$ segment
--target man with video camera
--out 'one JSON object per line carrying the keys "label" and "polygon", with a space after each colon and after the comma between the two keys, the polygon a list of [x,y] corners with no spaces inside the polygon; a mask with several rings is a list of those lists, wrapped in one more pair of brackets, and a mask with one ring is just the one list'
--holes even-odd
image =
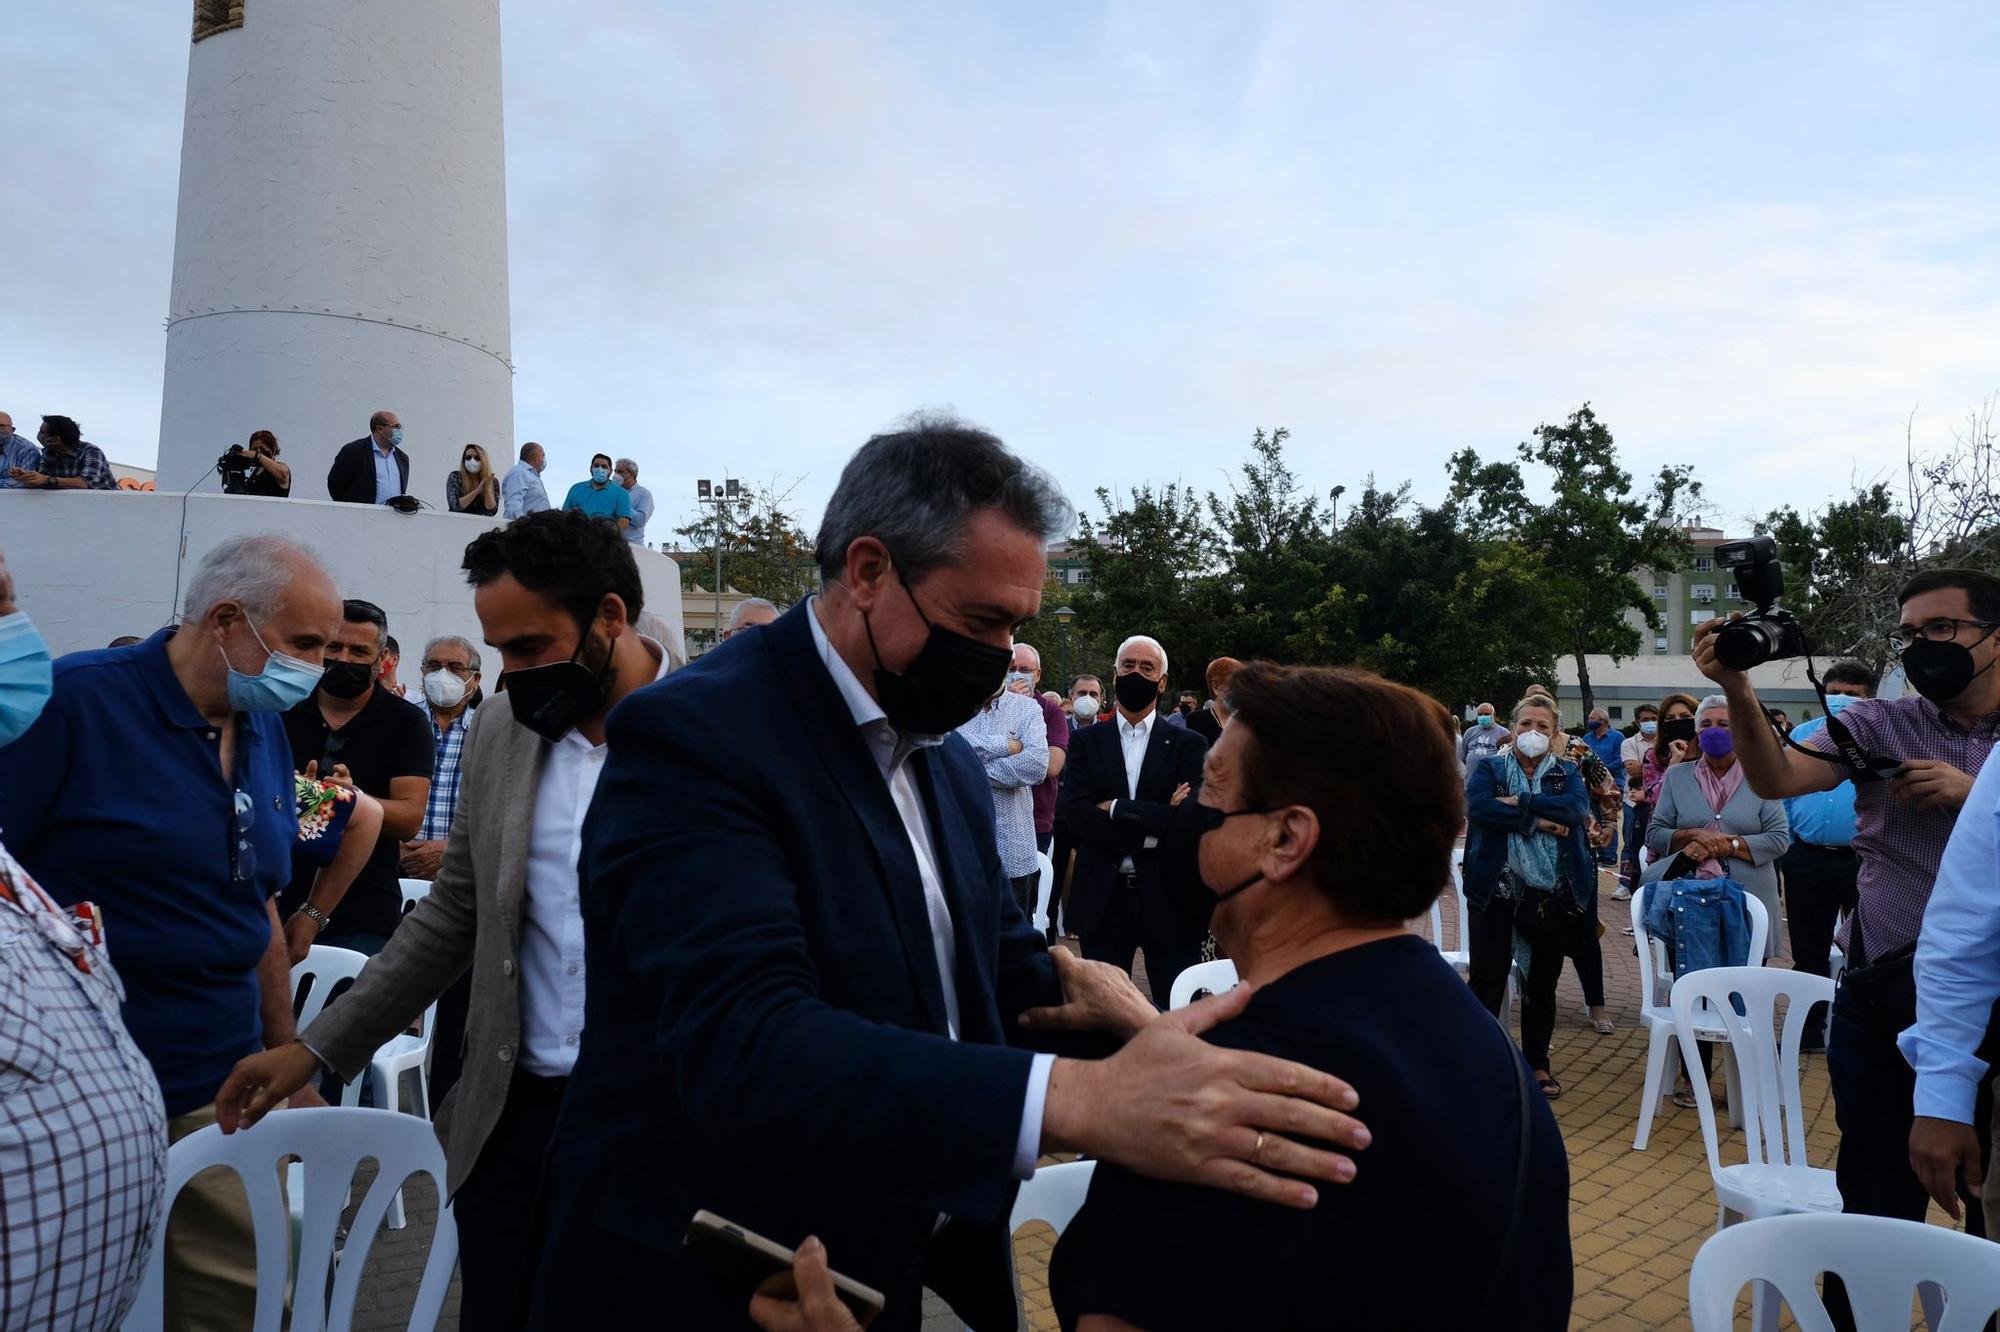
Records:
{"label": "man with video camera", "polygon": [[1917,1020],[1912,958],[1946,844],[2000,726],[2000,578],[1976,570],[1938,569],[1915,575],[1898,594],[1899,625],[1887,635],[1915,693],[1896,699],[1859,698],[1808,739],[1804,749],[1785,747],[1744,674],[1760,662],[1806,654],[1808,646],[1796,620],[1775,605],[1783,580],[1766,536],[1717,548],[1717,563],[1731,568],[1757,611],[1700,626],[1694,662],[1728,696],[1736,751],[1752,790],[1766,798],[1791,798],[1855,782],[1858,905],[1837,937],[1848,964],[1826,1029],[1829,1076],[1841,1138],[1836,1170],[1845,1212],[1923,1220],[1931,1197],[1911,1162],[1919,1147],[1941,1137],[1964,1155],[1961,1187],[1968,1233],[1985,1234],[1984,1213],[1974,1193],[1990,1146],[1991,1086],[1980,1086],[1976,1103],[1953,1107],[1953,1120],[1915,1116],[1916,1073],[1898,1048],[1897,1036]]}

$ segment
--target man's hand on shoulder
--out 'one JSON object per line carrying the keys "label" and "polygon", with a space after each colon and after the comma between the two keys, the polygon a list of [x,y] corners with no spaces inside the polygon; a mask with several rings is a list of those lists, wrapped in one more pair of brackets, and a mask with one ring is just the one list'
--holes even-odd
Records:
{"label": "man's hand on shoulder", "polygon": [[1081,959],[1067,948],[1053,947],[1048,952],[1062,986],[1064,1002],[1061,1006],[1028,1009],[1019,1016],[1021,1026],[1034,1030],[1107,1031],[1126,1041],[1161,1014],[1122,968],[1106,963]]}
{"label": "man's hand on shoulder", "polygon": [[1354,1151],[1371,1141],[1367,1128],[1349,1114],[1359,1103],[1352,1087],[1307,1065],[1208,1044],[1198,1034],[1241,1013],[1249,1001],[1251,986],[1240,987],[1154,1019],[1114,1056],[1100,1061],[1057,1060],[1051,1074],[1044,1111],[1043,1150],[1078,1150],[1157,1179],[1200,1184],[1304,1210],[1316,1205],[1319,1193],[1307,1180],[1344,1183],[1354,1178],[1355,1164],[1344,1155],[1305,1146],[1295,1139],[1321,1140]]}

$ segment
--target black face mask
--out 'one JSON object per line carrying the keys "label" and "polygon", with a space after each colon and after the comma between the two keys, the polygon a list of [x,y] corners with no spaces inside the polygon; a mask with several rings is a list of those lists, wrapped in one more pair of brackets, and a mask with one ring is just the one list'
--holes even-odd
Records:
{"label": "black face mask", "polygon": [[587,630],[572,659],[502,673],[499,687],[508,699],[517,722],[551,743],[560,741],[584,718],[600,709],[609,691],[612,653],[607,645],[601,666],[593,670],[580,662],[584,646],[590,641]]}
{"label": "black face mask", "polygon": [[1993,665],[1977,669],[1970,647],[1954,642],[1938,642],[1920,639],[1907,647],[1899,658],[1910,684],[1925,698],[1937,704],[1944,704],[1962,695],[1975,678]]}
{"label": "black face mask", "polygon": [[898,579],[929,633],[917,657],[899,675],[884,668],[867,616],[863,622],[877,665],[874,675],[877,696],[890,723],[902,732],[923,735],[945,735],[974,716],[996,691],[1012,664],[1012,648],[987,644],[931,623],[898,569]]}
{"label": "black face mask", "polygon": [[1659,726],[1659,734],[1665,742],[1682,741],[1694,741],[1696,729],[1695,718],[1680,718],[1663,721]]}
{"label": "black face mask", "polygon": [[378,664],[341,661],[327,664],[324,668],[320,687],[333,697],[345,700],[357,697],[368,690],[376,675]]}
{"label": "black face mask", "polygon": [[1140,713],[1159,697],[1160,683],[1156,680],[1151,680],[1135,671],[1114,677],[1114,696],[1119,706],[1132,713]]}
{"label": "black face mask", "polygon": [[1219,893],[1211,889],[1201,875],[1199,849],[1202,838],[1233,817],[1270,813],[1284,806],[1260,807],[1226,811],[1190,799],[1179,805],[1160,848],[1162,891],[1169,903],[1193,926],[1206,931],[1216,906],[1258,883],[1264,876],[1255,873],[1233,887]]}

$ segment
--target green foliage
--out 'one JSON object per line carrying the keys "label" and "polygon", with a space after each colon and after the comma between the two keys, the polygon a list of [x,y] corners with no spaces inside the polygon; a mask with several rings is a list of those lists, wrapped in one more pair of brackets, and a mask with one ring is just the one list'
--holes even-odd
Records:
{"label": "green foliage", "polygon": [[684,591],[699,586],[715,591],[715,552],[720,535],[723,583],[749,595],[764,597],[784,608],[798,602],[817,587],[817,568],[810,539],[786,506],[792,492],[746,484],[738,501],[708,506],[687,523],[673,530],[681,543],[680,572]]}

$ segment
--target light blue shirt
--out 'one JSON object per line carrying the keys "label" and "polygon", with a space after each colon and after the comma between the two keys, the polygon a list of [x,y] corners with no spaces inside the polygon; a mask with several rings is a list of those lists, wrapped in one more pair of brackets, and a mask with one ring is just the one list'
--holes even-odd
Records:
{"label": "light blue shirt", "polygon": [[[1843,780],[1831,790],[1786,799],[1784,803],[1795,841],[1830,847],[1850,847],[1856,833],[1855,788],[1851,781]],[[1803,722],[1792,731],[1791,739],[1803,745],[1813,735],[1826,728],[1824,717]]]}
{"label": "light blue shirt", "polygon": [[1988,1073],[1988,1065],[1975,1057],[2000,989],[2000,763],[1985,763],[1956,821],[1924,913],[1914,960],[1918,1022],[1899,1036],[1898,1047],[1916,1071],[1914,1110],[1916,1115],[1971,1124],[1977,1089]]}
{"label": "light blue shirt", "polygon": [[[839,653],[833,649],[819,619],[815,597],[805,611],[816,649],[889,789],[893,802],[904,823],[920,872],[945,1001],[950,1038],[958,1039],[955,934],[930,848],[928,818],[906,759],[917,749],[941,744],[941,737],[906,734],[897,730]],[[1014,1177],[1025,1180],[1033,1175],[1039,1155],[1046,1094],[1055,1056],[1037,1052],[1033,1058],[1012,1162]]]}
{"label": "light blue shirt", "polygon": [[11,434],[0,440],[0,489],[24,488],[21,483],[12,479],[8,474],[8,469],[17,467],[28,471],[40,471],[42,456],[40,448],[32,441],[18,434]]}
{"label": "light blue shirt", "polygon": [[[1038,703],[1026,696],[1004,690],[958,729],[957,733],[969,743],[984,765],[991,788],[995,809],[996,833],[1003,870],[1012,879],[1035,873],[1038,865],[1032,792],[1048,777],[1047,722]],[[1009,741],[1020,741],[1019,753],[1010,753]]]}
{"label": "light blue shirt", "polygon": [[401,494],[403,489],[393,445],[386,453],[371,439],[370,449],[375,475],[375,504],[381,504]]}
{"label": "light blue shirt", "polygon": [[630,523],[625,532],[628,542],[635,544],[644,544],[646,526],[655,509],[655,502],[649,490],[642,486],[635,484],[629,492],[631,510]]}
{"label": "light blue shirt", "polygon": [[504,475],[502,482],[502,518],[511,520],[529,513],[544,511],[551,507],[538,471],[526,461],[520,461]]}

